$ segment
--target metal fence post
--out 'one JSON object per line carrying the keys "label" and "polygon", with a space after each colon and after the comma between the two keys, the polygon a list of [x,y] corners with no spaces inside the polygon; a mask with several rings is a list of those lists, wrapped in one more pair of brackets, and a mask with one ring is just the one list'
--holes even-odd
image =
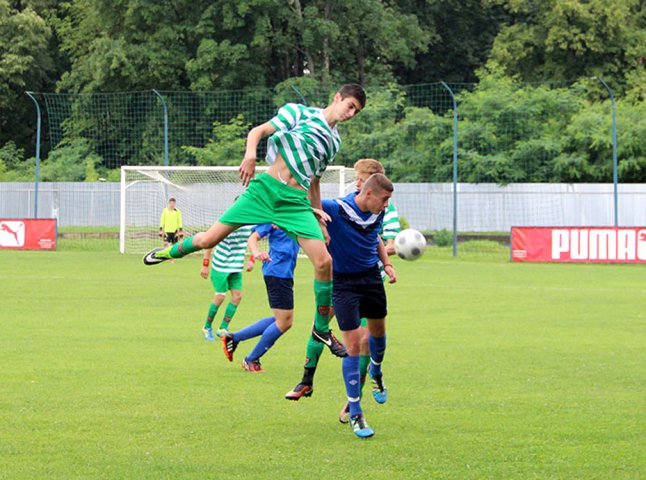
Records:
{"label": "metal fence post", "polygon": [[39,189],[40,161],[40,149],[41,127],[41,111],[39,105],[32,92],[26,91],[26,95],[33,101],[36,107],[37,115],[36,150],[35,180],[34,205],[34,218],[38,218]]}
{"label": "metal fence post", "polygon": [[613,154],[613,174],[614,196],[614,226],[618,227],[618,170],[617,147],[616,109],[615,101],[613,92],[604,80],[596,76],[592,78],[597,80],[605,87],[609,94],[611,102],[612,112],[612,132]]}
{"label": "metal fence post", "polygon": [[454,135],[453,142],[453,256],[457,257],[457,191],[458,169],[458,121],[457,102],[454,94],[451,88],[443,81],[439,82],[447,89],[451,96],[453,104],[453,131]]}
{"label": "metal fence post", "polygon": [[168,127],[168,114],[167,105],[165,100],[163,96],[155,89],[151,90],[161,99],[163,109],[164,119],[164,166],[167,167],[169,166],[169,150]]}

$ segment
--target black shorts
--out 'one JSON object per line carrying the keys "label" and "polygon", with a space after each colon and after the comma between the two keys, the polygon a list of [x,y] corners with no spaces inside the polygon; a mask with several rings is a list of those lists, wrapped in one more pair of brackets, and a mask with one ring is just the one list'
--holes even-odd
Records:
{"label": "black shorts", "polygon": [[283,278],[272,276],[264,276],[269,304],[272,309],[292,310],[294,307],[293,284],[293,278]]}
{"label": "black shorts", "polygon": [[165,242],[167,242],[173,244],[177,243],[178,240],[177,235],[177,231],[173,232],[165,232]]}
{"label": "black shorts", "polygon": [[347,331],[359,328],[362,316],[369,319],[379,319],[387,317],[387,301],[383,282],[379,269],[376,265],[373,269],[356,274],[347,274],[335,273],[333,280],[333,304],[340,330]]}

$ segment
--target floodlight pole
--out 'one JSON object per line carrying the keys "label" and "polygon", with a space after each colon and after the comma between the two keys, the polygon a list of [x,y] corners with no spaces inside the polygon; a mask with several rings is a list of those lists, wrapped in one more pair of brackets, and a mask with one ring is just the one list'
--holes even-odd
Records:
{"label": "floodlight pole", "polygon": [[604,80],[596,76],[592,78],[597,80],[605,87],[609,94],[612,108],[612,132],[613,154],[613,174],[614,196],[614,223],[615,227],[618,227],[618,170],[617,147],[616,109],[616,107],[613,92]]}
{"label": "floodlight pole", "polygon": [[164,166],[167,167],[169,166],[169,153],[168,130],[168,111],[166,102],[163,96],[155,89],[151,90],[161,99],[163,109],[164,119]]}
{"label": "floodlight pole", "polygon": [[25,91],[26,95],[32,100],[36,107],[37,115],[36,149],[35,181],[34,206],[34,218],[38,218],[39,189],[40,163],[40,152],[41,144],[40,146],[41,130],[41,111],[38,103],[31,91]]}
{"label": "floodlight pole", "polygon": [[453,142],[453,249],[452,253],[455,258],[457,255],[457,191],[458,169],[458,121],[457,102],[454,94],[451,88],[443,81],[439,82],[447,89],[451,96],[453,104],[453,131],[454,135]]}

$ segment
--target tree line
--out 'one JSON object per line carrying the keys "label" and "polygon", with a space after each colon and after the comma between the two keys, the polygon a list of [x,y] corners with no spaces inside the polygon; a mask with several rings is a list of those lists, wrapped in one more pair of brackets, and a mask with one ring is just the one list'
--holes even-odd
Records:
{"label": "tree line", "polygon": [[[643,181],[646,177],[646,147],[644,143],[644,98],[646,94],[646,2],[638,0],[542,0],[396,0],[166,0],[0,0],[0,181],[28,171],[35,142],[35,108],[23,91],[92,92],[129,91],[156,89],[187,91],[272,88],[292,83],[324,89],[353,80],[375,91],[374,112],[364,112],[369,120],[347,125],[349,142],[345,155],[386,156],[400,179],[441,181],[446,175],[444,161],[450,141],[443,130],[450,127],[449,112],[401,105],[402,86],[439,81],[477,84],[461,93],[461,126],[460,167],[469,181],[608,181],[608,93],[590,77],[605,78],[618,99],[622,151],[620,157],[623,181]],[[96,176],[88,165],[101,168],[101,158],[92,155],[92,145],[72,145],[82,157],[77,176],[86,179]],[[550,89],[519,84],[547,81],[575,86],[550,97]],[[506,141],[504,132],[511,124],[518,134]],[[513,109],[521,100],[531,106]],[[536,114],[527,117],[527,108]]]}

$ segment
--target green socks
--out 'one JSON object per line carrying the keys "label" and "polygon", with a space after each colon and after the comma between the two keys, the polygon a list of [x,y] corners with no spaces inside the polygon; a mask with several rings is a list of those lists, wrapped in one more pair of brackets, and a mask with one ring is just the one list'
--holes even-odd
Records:
{"label": "green socks", "polygon": [[220,325],[219,329],[224,329],[228,330],[228,327],[230,322],[235,314],[238,306],[232,303],[229,303],[227,307],[225,312],[224,317]]}
{"label": "green socks", "polygon": [[171,258],[181,258],[191,253],[202,250],[193,246],[193,236],[192,236],[184,240],[176,243],[170,248],[169,254]]}
{"label": "green socks", "polygon": [[310,335],[307,345],[306,352],[306,362],[305,366],[306,370],[309,368],[316,368],[317,364],[325,346],[324,344],[316,340]]}
{"label": "green socks", "polygon": [[314,279],[314,288],[316,308],[314,319],[314,328],[319,331],[324,332],[329,332],[330,314],[330,308],[332,297],[332,281],[321,281]]}
{"label": "green socks", "polygon": [[212,328],[212,323],[215,316],[218,310],[219,306],[216,305],[212,303],[209,308],[206,321],[203,329],[207,329]]}

